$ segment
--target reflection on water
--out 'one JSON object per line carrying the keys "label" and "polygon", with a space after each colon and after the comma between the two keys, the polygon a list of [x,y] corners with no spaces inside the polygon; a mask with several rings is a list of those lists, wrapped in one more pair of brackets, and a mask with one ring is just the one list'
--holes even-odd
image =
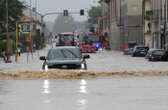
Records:
{"label": "reflection on water", "polygon": [[77,104],[78,102],[79,110],[86,110],[87,103],[87,99],[86,96],[88,92],[87,89],[87,84],[86,80],[82,79],[80,82],[79,91],[79,98]]}
{"label": "reflection on water", "polygon": [[44,80],[43,82],[43,86],[42,89],[43,87],[42,91],[43,97],[43,102],[42,103],[44,104],[43,107],[44,110],[49,110],[50,107],[49,106],[51,102],[50,97],[51,96],[49,96],[51,92],[50,89],[50,81],[48,80]]}
{"label": "reflection on water", "polygon": [[50,84],[49,80],[44,80],[43,84],[43,88],[42,93],[46,94],[50,94]]}
{"label": "reflection on water", "polygon": [[110,78],[103,78],[75,80],[16,80],[0,80],[0,110],[168,110],[168,103],[167,105],[168,97],[168,76],[160,77],[116,77],[118,76]]}
{"label": "reflection on water", "polygon": [[80,82],[80,86],[79,93],[83,93],[86,94],[87,92],[87,84],[86,80],[83,80],[83,78]]}

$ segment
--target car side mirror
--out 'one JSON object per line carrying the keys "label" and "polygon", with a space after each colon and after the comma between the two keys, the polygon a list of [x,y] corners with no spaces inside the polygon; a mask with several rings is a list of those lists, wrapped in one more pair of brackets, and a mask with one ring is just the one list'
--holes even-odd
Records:
{"label": "car side mirror", "polygon": [[84,55],[83,58],[85,59],[89,59],[90,57],[90,55]]}
{"label": "car side mirror", "polygon": [[40,59],[41,60],[46,60],[46,57],[45,56],[41,56]]}

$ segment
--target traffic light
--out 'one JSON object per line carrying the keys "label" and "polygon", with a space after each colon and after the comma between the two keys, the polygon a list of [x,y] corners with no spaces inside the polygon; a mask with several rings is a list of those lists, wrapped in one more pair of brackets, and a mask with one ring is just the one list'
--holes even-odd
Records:
{"label": "traffic light", "polygon": [[64,10],[63,14],[65,15],[63,16],[68,16],[68,10]]}
{"label": "traffic light", "polygon": [[84,14],[84,9],[81,9],[80,11],[80,15],[83,16]]}

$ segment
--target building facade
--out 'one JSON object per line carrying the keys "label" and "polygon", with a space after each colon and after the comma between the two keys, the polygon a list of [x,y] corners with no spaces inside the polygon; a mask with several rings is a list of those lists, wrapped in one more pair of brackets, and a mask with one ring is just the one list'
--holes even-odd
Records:
{"label": "building facade", "polygon": [[145,0],[143,1],[144,9],[144,30],[145,44],[147,46],[150,48],[153,48],[153,41],[151,33],[151,25],[152,11],[151,4],[151,0]]}
{"label": "building facade", "polygon": [[145,40],[144,41],[143,26],[144,22],[143,15],[143,0],[109,0],[108,4],[109,8],[109,13],[110,37],[110,44],[112,49],[115,50],[121,50],[123,46],[128,46],[128,42],[133,41],[137,42],[137,44],[142,45],[143,45]]}
{"label": "building facade", "polygon": [[30,29],[35,31],[36,30],[40,31],[41,33],[42,31],[43,26],[42,28],[43,21],[43,17],[40,13],[36,12],[36,9],[35,8],[31,9],[30,8],[26,8],[23,10],[23,14],[24,16],[20,19],[22,20],[26,20],[34,22],[32,24],[31,22],[31,27],[29,23],[23,24],[21,25],[28,25],[26,26],[30,27]]}
{"label": "building facade", "polygon": [[108,26],[109,22],[109,12],[108,14],[109,10],[108,4],[109,0],[100,0],[99,3],[101,4],[102,10],[101,23],[102,24],[101,27],[101,32],[105,33],[106,32],[110,33],[109,32],[109,24]]}
{"label": "building facade", "polygon": [[155,48],[160,48],[164,49],[168,43],[168,27],[167,29],[168,25],[167,26],[168,22],[168,1],[166,0],[151,0],[152,15],[151,20],[151,29],[152,43],[152,47]]}

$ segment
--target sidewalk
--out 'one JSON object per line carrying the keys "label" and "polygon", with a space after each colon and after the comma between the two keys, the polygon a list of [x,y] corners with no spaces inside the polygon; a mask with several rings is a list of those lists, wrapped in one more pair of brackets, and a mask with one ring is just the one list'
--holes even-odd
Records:
{"label": "sidewalk", "polygon": [[33,53],[22,53],[21,56],[18,56],[18,62],[15,62],[15,55],[13,56],[11,56],[12,63],[6,63],[2,60],[0,60],[0,71],[6,72],[17,71],[25,71],[29,70],[27,71],[36,70],[40,70],[42,69],[42,65],[43,61],[40,61],[39,58],[41,56],[46,56],[47,53],[50,47],[51,46],[47,46],[45,49],[37,51],[32,54]]}

